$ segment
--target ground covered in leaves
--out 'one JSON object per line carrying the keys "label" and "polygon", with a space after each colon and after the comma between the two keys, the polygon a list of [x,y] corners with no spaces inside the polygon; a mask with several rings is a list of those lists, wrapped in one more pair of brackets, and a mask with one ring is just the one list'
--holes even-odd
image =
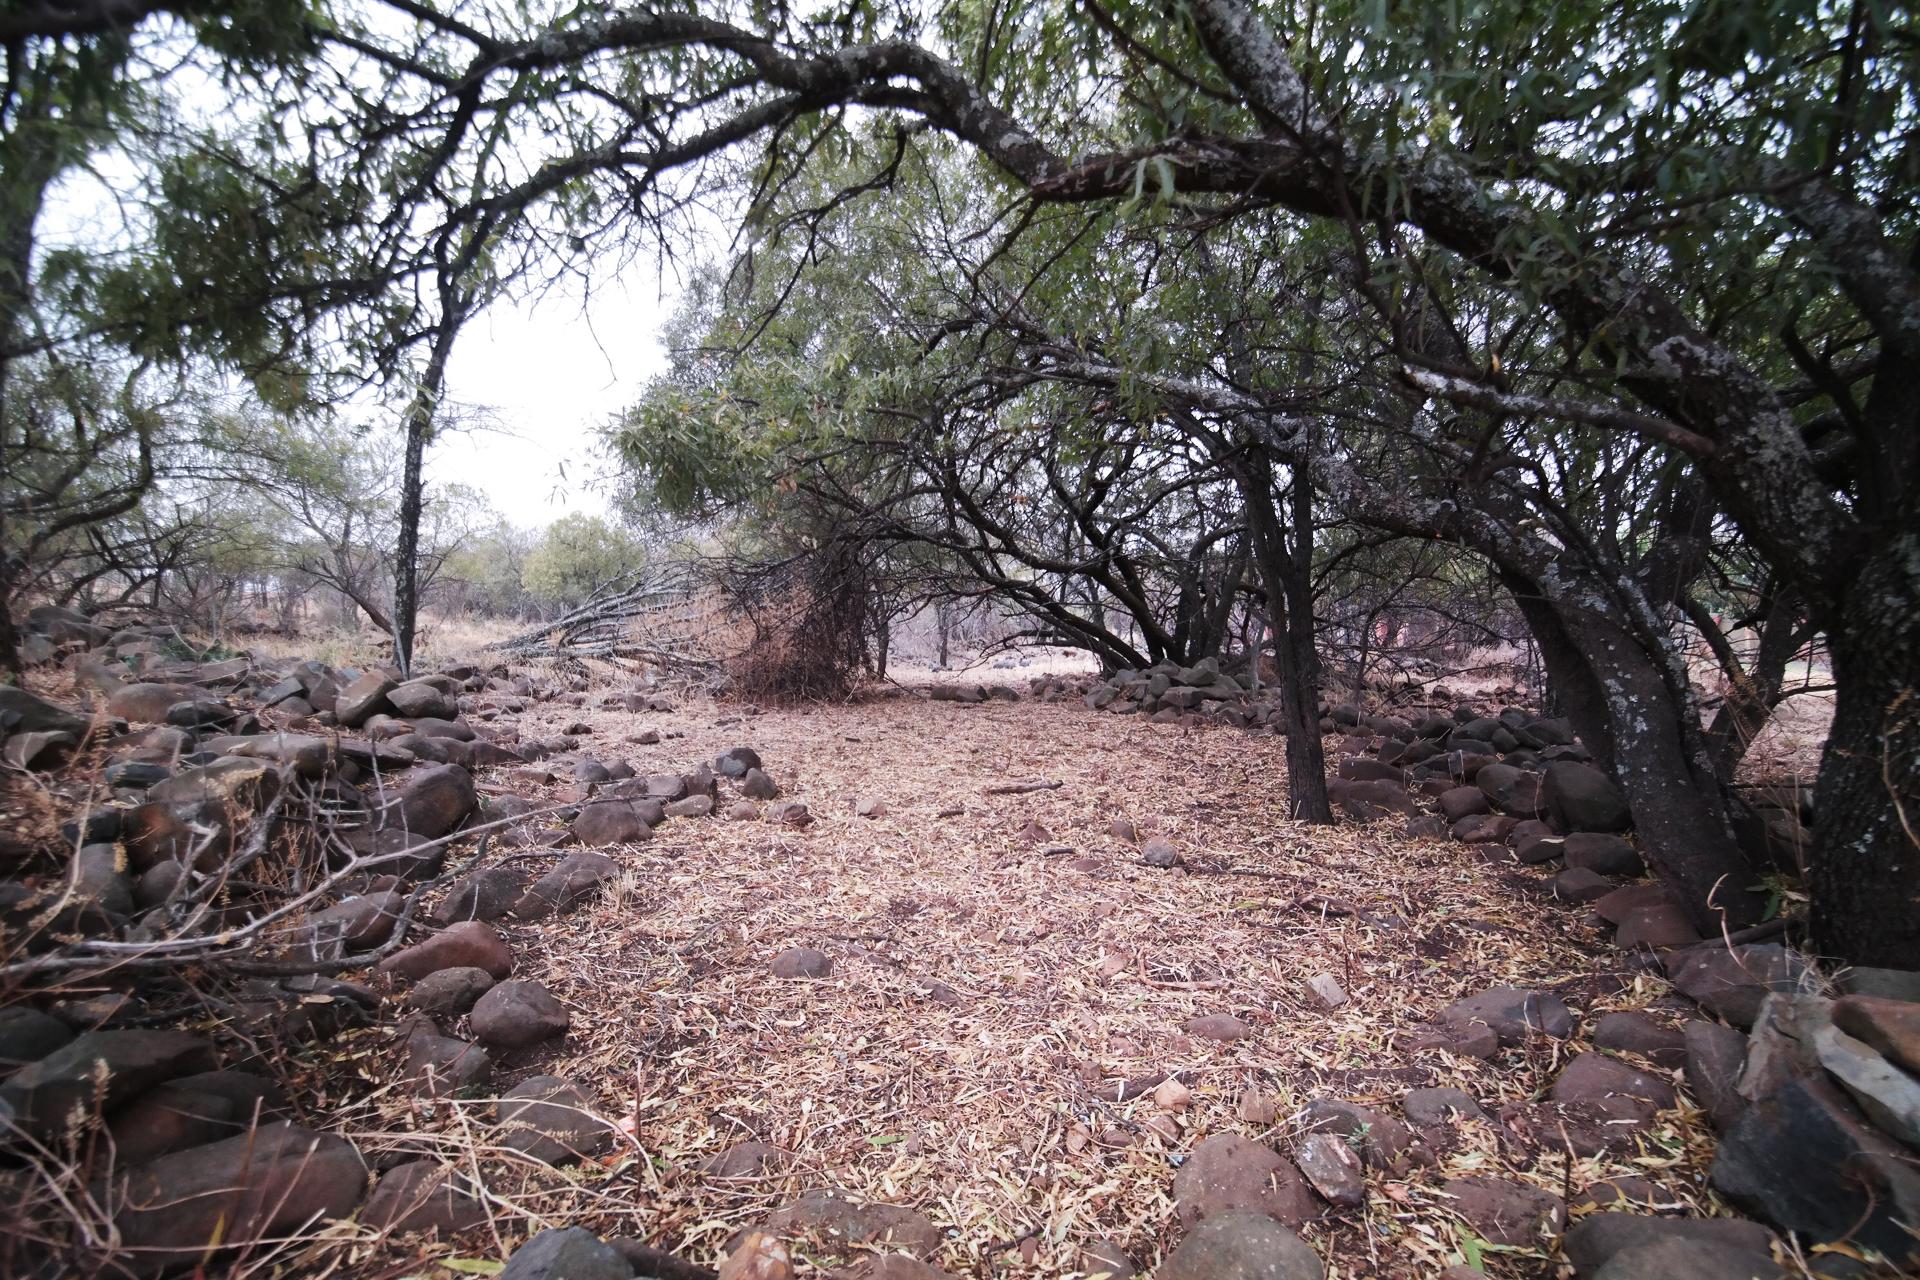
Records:
{"label": "ground covered in leaves", "polygon": [[[1089,713],[1076,702],[958,704],[907,698],[758,715],[697,701],[667,715],[537,707],[520,719],[529,737],[584,719],[583,753],[648,771],[684,771],[734,745],[754,747],[784,792],[816,817],[805,831],[719,818],[669,821],[651,842],[609,850],[628,868],[616,891],[562,918],[509,927],[520,976],[540,979],[569,1007],[573,1030],[561,1043],[505,1059],[498,1088],[535,1073],[578,1080],[631,1140],[603,1161],[560,1173],[485,1148],[484,1100],[415,1100],[378,1032],[347,1041],[334,1096],[365,1095],[330,1116],[376,1161],[436,1153],[484,1165],[497,1201],[492,1247],[362,1239],[326,1260],[359,1275],[443,1274],[428,1258],[498,1258],[538,1226],[575,1225],[635,1237],[712,1266],[735,1233],[812,1188],[916,1208],[946,1233],[936,1264],[959,1275],[1062,1276],[1086,1270],[1082,1249],[1104,1237],[1146,1270],[1177,1240],[1172,1178],[1197,1141],[1231,1131],[1290,1149],[1300,1107],[1322,1097],[1358,1101],[1395,1116],[1409,1088],[1457,1085],[1489,1113],[1436,1136],[1437,1165],[1369,1176],[1365,1206],[1327,1214],[1302,1233],[1336,1276],[1430,1275],[1464,1260],[1507,1275],[1554,1275],[1549,1254],[1485,1246],[1452,1215],[1440,1184],[1463,1173],[1515,1177],[1565,1196],[1578,1214],[1586,1187],[1628,1173],[1650,1179],[1661,1202],[1709,1214],[1707,1125],[1686,1105],[1626,1153],[1588,1160],[1523,1137],[1501,1115],[1538,1097],[1573,1046],[1548,1039],[1490,1062],[1409,1047],[1424,1020],[1455,998],[1504,984],[1556,990],[1588,1025],[1604,1011],[1664,1005],[1664,982],[1629,971],[1571,911],[1534,896],[1518,871],[1477,861],[1458,844],[1399,839],[1397,822],[1312,829],[1287,819],[1281,740],[1222,727],[1186,728]],[[833,959],[826,978],[778,979],[769,961],[787,947],[819,948]],[[1236,1016],[1252,1034],[1223,1042],[1182,1030],[1209,1013]],[[1140,841],[1171,840],[1186,865],[1169,870],[1142,865]],[[1330,1011],[1308,985],[1331,974],[1351,999]],[[482,785],[543,798],[499,772]],[[1041,781],[1058,786],[1010,795],[994,789]]]}

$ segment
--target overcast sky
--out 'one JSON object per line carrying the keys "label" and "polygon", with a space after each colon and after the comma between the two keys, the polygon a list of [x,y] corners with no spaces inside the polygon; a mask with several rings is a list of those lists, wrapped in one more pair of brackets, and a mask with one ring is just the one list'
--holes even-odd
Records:
{"label": "overcast sky", "polygon": [[539,527],[573,511],[600,512],[607,507],[606,495],[592,483],[605,465],[595,453],[597,428],[635,399],[643,383],[665,364],[658,332],[674,301],[662,296],[657,278],[637,265],[619,280],[596,282],[595,295],[583,309],[579,292],[553,292],[536,301],[499,305],[463,330],[449,367],[449,396],[458,403],[488,408],[498,428],[450,436],[435,442],[428,463],[431,480],[465,483],[483,492],[501,515],[516,525]]}

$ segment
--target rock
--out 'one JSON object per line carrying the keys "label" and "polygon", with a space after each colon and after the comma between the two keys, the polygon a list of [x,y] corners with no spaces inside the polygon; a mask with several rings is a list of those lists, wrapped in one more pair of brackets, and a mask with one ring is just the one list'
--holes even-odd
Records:
{"label": "rock", "polygon": [[1403,1109],[1409,1123],[1420,1128],[1439,1125],[1451,1125],[1459,1119],[1486,1120],[1486,1113],[1472,1097],[1461,1089],[1443,1087],[1415,1089],[1409,1092],[1403,1100]]}
{"label": "rock", "polygon": [[761,1223],[761,1229],[781,1238],[804,1237],[831,1251],[843,1254],[863,1253],[871,1247],[901,1252],[922,1260],[935,1254],[942,1244],[942,1235],[930,1220],[912,1209],[881,1203],[856,1203],[817,1189],[774,1211]]}
{"label": "rock", "polygon": [[1456,822],[1468,817],[1492,812],[1492,804],[1486,793],[1477,786],[1461,786],[1442,792],[1435,800],[1441,813],[1449,824]]}
{"label": "rock", "polygon": [[1295,1152],[1295,1163],[1311,1187],[1323,1198],[1338,1208],[1355,1208],[1365,1202],[1366,1188],[1360,1158],[1348,1141],[1329,1133],[1319,1132],[1305,1135]]}
{"label": "rock", "polygon": [[1644,948],[1655,951],[1663,951],[1694,946],[1702,940],[1687,912],[1677,904],[1669,901],[1662,901],[1639,907],[1628,913],[1617,927],[1615,942],[1624,949]]}
{"label": "rock", "polygon": [[142,1163],[168,1153],[214,1142],[250,1125],[252,1114],[241,1115],[238,1106],[229,1098],[184,1088],[174,1084],[163,1084],[116,1108],[107,1119],[107,1131],[113,1143],[116,1164],[122,1167]]}
{"label": "rock", "polygon": [[440,1034],[428,1018],[418,1018],[412,1022],[406,1039],[407,1077],[420,1093],[435,1096],[453,1094],[487,1085],[493,1078],[493,1063],[486,1050],[477,1044]]}
{"label": "rock", "polygon": [[509,866],[496,866],[477,871],[457,882],[435,908],[431,916],[437,924],[448,925],[468,920],[491,921],[508,914],[526,891],[526,874],[519,869]]}
{"label": "rock", "polygon": [[721,1180],[737,1180],[763,1177],[782,1161],[781,1153],[771,1145],[756,1140],[739,1143],[706,1157],[695,1166],[695,1171],[702,1177]]}
{"label": "rock", "polygon": [[[1705,1246],[1730,1255],[1770,1257],[1771,1233],[1758,1223],[1732,1218],[1663,1218],[1623,1212],[1606,1212],[1585,1216],[1566,1233],[1562,1248],[1580,1280],[1597,1276],[1610,1260],[1626,1252],[1673,1241]],[[1666,1272],[1661,1280],[1692,1280],[1692,1271]]]}
{"label": "rock", "polygon": [[1550,1091],[1550,1098],[1564,1105],[1580,1108],[1581,1112],[1623,1129],[1644,1127],[1658,1111],[1676,1106],[1674,1091],[1664,1080],[1600,1053],[1587,1053],[1574,1056],[1559,1073]]}
{"label": "rock", "polygon": [[1117,1243],[1108,1238],[1097,1238],[1088,1242],[1081,1250],[1077,1264],[1077,1270],[1082,1280],[1133,1280],[1137,1273],[1132,1261]]}
{"label": "rock", "polygon": [[0,1009],[0,1076],[52,1054],[73,1040],[75,1034],[65,1023],[49,1015],[22,1005]]}
{"label": "rock", "polygon": [[887,816],[891,811],[890,807],[883,798],[868,795],[858,800],[855,806],[856,815],[863,818],[876,819]]}
{"label": "rock", "polygon": [[1705,947],[1685,952],[1669,965],[1668,978],[1675,988],[1699,1004],[1706,1012],[1743,1028],[1754,1026],[1761,1004],[1770,993],[1798,991],[1810,974],[1802,960],[1777,944],[1752,944],[1731,948]]}
{"label": "rock", "polygon": [[404,830],[417,837],[435,839],[455,830],[477,807],[477,798],[471,774],[461,766],[449,764],[432,766],[411,772],[401,792],[399,807]]}
{"label": "rock", "polygon": [[1175,1175],[1173,1187],[1177,1217],[1186,1228],[1219,1214],[1242,1209],[1261,1214],[1296,1229],[1318,1213],[1318,1203],[1296,1167],[1270,1148],[1233,1134],[1216,1134],[1199,1143]]}
{"label": "rock", "polygon": [[382,672],[374,671],[364,674],[338,692],[333,710],[339,724],[349,727],[357,727],[374,715],[390,709],[386,694],[396,686],[396,682]]}
{"label": "rock", "polygon": [[1562,759],[1547,766],[1541,793],[1543,802],[1557,824],[1565,831],[1611,833],[1628,830],[1631,826],[1631,814],[1623,793],[1607,775],[1592,766]]}
{"label": "rock", "polygon": [[571,823],[570,830],[573,838],[582,845],[597,846],[642,842],[651,839],[651,827],[643,818],[637,806],[628,801],[597,801],[584,807]]}
{"label": "rock", "polygon": [[714,772],[728,778],[744,778],[748,772],[762,768],[762,760],[753,749],[746,747],[735,747],[717,756],[713,763]]}
{"label": "rock", "polygon": [[1842,1031],[1876,1050],[1891,1063],[1910,1073],[1920,1075],[1920,1003],[1862,995],[1847,995],[1835,1001],[1831,1010],[1832,1022]]}
{"label": "rock", "polygon": [[444,1237],[475,1229],[489,1222],[488,1214],[482,1204],[462,1190],[454,1171],[436,1160],[421,1159],[399,1165],[383,1173],[357,1219],[375,1230],[394,1233],[435,1231]]}
{"label": "rock", "polygon": [[548,1164],[558,1165],[604,1153],[613,1145],[613,1127],[593,1113],[589,1099],[576,1085],[552,1076],[534,1076],[502,1094],[498,1117],[502,1132],[501,1145]]}
{"label": "rock", "polygon": [[1871,1121],[1884,1132],[1913,1147],[1920,1148],[1920,1081],[1893,1065],[1872,1046],[1848,1034],[1829,1021],[1813,1030],[1813,1046],[1821,1067],[1842,1084]]}
{"label": "rock", "polygon": [[794,1274],[791,1257],[785,1245],[772,1235],[757,1230],[746,1233],[719,1266],[716,1280],[791,1280]]}
{"label": "rock", "polygon": [[20,771],[41,771],[56,768],[67,760],[80,740],[77,735],[61,731],[37,731],[13,734],[5,739],[4,751],[0,755],[6,765]]}
{"label": "rock", "polygon": [[432,678],[413,680],[393,686],[385,694],[388,703],[404,718],[413,719],[424,717],[450,721],[457,717],[460,711],[457,696],[438,686]]}
{"label": "rock", "polygon": [[467,1013],[478,999],[495,985],[495,978],[485,970],[474,967],[457,967],[444,969],[428,974],[417,982],[407,994],[406,1006],[426,1014],[456,1017]]}
{"label": "rock", "polygon": [[513,906],[512,913],[522,920],[536,920],[568,910],[598,890],[600,886],[618,875],[620,866],[611,858],[599,853],[582,851],[568,854],[553,869],[536,881]]}
{"label": "rock", "polygon": [[1847,994],[1864,995],[1906,1002],[1920,1002],[1920,971],[1856,966],[1839,972],[1835,979],[1835,984],[1839,990]]}
{"label": "rock", "polygon": [[1588,869],[1603,876],[1630,878],[1644,875],[1646,870],[1640,854],[1621,836],[1588,832],[1576,832],[1565,837],[1562,846],[1562,854],[1568,867]]}
{"label": "rock", "polygon": [[540,1231],[516,1250],[499,1273],[499,1280],[633,1280],[633,1271],[621,1253],[584,1228],[571,1227]]}
{"label": "rock", "polygon": [[107,698],[107,713],[135,723],[163,723],[170,707],[192,696],[192,690],[186,686],[141,682],[121,686]]}
{"label": "rock", "polygon": [[200,1037],[179,1031],[135,1029],[89,1031],[11,1075],[0,1087],[0,1103],[12,1111],[12,1123],[34,1138],[50,1139],[64,1127],[73,1111],[90,1109],[99,1096],[107,1110],[169,1079],[211,1069],[216,1065],[213,1047]]}
{"label": "rock", "polygon": [[380,963],[376,972],[415,981],[441,969],[476,966],[501,980],[511,972],[511,954],[500,934],[487,924],[476,920],[453,925],[419,943],[395,953]]}
{"label": "rock", "polygon": [[1495,810],[1518,818],[1535,818],[1541,811],[1542,776],[1505,763],[1497,763],[1482,767],[1474,778],[1475,787],[1486,795]]}
{"label": "rock", "polygon": [[1550,1248],[1566,1224],[1566,1206],[1559,1196],[1528,1184],[1497,1178],[1472,1177],[1449,1179],[1442,1189],[1453,1200],[1453,1209],[1489,1244],[1522,1248]]}
{"label": "rock", "polygon": [[751,767],[741,775],[740,788],[742,795],[751,800],[766,801],[776,798],[780,793],[779,788],[767,773],[756,767]]}
{"label": "rock", "polygon": [[171,776],[171,769],[162,764],[137,760],[123,760],[110,765],[104,770],[103,777],[108,786],[121,789],[144,790],[164,781]]}
{"label": "rock", "polygon": [[1349,1001],[1349,997],[1339,982],[1332,974],[1322,973],[1310,979],[1307,984],[1309,990],[1322,1007],[1329,1011],[1339,1008]]}
{"label": "rock", "polygon": [[812,823],[813,819],[807,805],[803,803],[790,801],[769,805],[765,811],[765,821],[773,824],[795,829],[803,829]]}
{"label": "rock", "polygon": [[1162,837],[1155,836],[1147,839],[1142,847],[1141,861],[1147,865],[1160,868],[1171,868],[1180,862],[1181,856],[1176,846],[1170,841]]}
{"label": "rock", "polygon": [[114,1217],[125,1265],[146,1276],[202,1260],[216,1241],[224,1248],[244,1247],[257,1241],[290,1236],[313,1222],[347,1217],[366,1193],[367,1169],[356,1149],[343,1139],[276,1122],[242,1135],[168,1155],[133,1169],[117,1187],[119,1208]]}
{"label": "rock", "polygon": [[1344,788],[1338,802],[1343,810],[1358,821],[1376,821],[1391,816],[1414,817],[1417,812],[1413,799],[1404,788],[1391,782],[1374,780],[1354,782]]}
{"label": "rock", "polygon": [[1623,886],[1595,903],[1595,912],[1603,919],[1617,926],[1626,920],[1633,912],[1654,904],[1668,904],[1678,908],[1679,904],[1664,886],[1656,883]]}
{"label": "rock", "polygon": [[1736,1089],[1747,1055],[1747,1037],[1736,1029],[1701,1020],[1687,1022],[1682,1029],[1685,1080],[1696,1098],[1710,1115],[1716,1128],[1723,1131],[1737,1119],[1745,1103]]}
{"label": "rock", "polygon": [[1613,890],[1613,884],[1603,876],[1587,868],[1573,868],[1559,873],[1550,878],[1547,884],[1548,891],[1559,900],[1575,904],[1597,901]]}
{"label": "rock", "polygon": [[775,977],[786,979],[817,979],[829,977],[832,969],[832,959],[825,953],[814,949],[797,947],[784,949],[774,957],[771,963],[771,971]]}
{"label": "rock", "polygon": [[1879,1249],[1895,1259],[1907,1258],[1915,1247],[1913,1235],[1900,1224],[1920,1222],[1920,1175],[1912,1167],[1912,1156],[1866,1125],[1825,1079],[1790,1077],[1758,1099],[1723,1136],[1710,1174],[1714,1187],[1736,1205],[1816,1243],[1845,1238],[1854,1244]]}
{"label": "rock", "polygon": [[530,980],[516,980],[499,983],[486,991],[473,1006],[469,1021],[476,1037],[488,1046],[511,1049],[521,1048],[566,1034],[570,1024],[569,1014],[541,983]]}
{"label": "rock", "polygon": [[1456,1001],[1441,1012],[1439,1021],[1457,1035],[1467,1034],[1475,1024],[1487,1027],[1504,1047],[1520,1045],[1537,1033],[1563,1039],[1572,1035],[1572,1019],[1567,1007],[1559,998],[1546,992],[1508,987],[1494,989]]}
{"label": "rock", "polygon": [[726,815],[729,821],[757,821],[762,819],[762,811],[759,806],[750,801],[744,800],[738,800],[729,806]]}
{"label": "rock", "polygon": [[671,803],[665,806],[666,815],[670,817],[691,818],[705,817],[710,815],[714,808],[714,799],[706,795],[693,795]]}
{"label": "rock", "polygon": [[1233,1015],[1216,1013],[1200,1016],[1186,1020],[1182,1025],[1182,1030],[1188,1034],[1214,1040],[1227,1041],[1245,1039],[1253,1036],[1253,1027]]}
{"label": "rock", "polygon": [[1612,1012],[1602,1016],[1594,1026],[1593,1043],[1596,1048],[1645,1057],[1663,1069],[1674,1070],[1682,1068],[1686,1062],[1685,1040],[1681,1032],[1660,1024],[1642,1012]]}
{"label": "rock", "polygon": [[1594,1280],[1669,1280],[1683,1276],[1690,1280],[1783,1280],[1787,1275],[1767,1253],[1732,1253],[1713,1245],[1681,1239],[1671,1239],[1623,1250],[1608,1261],[1594,1276]]}
{"label": "rock", "polygon": [[1312,1250],[1290,1231],[1268,1216],[1257,1212],[1228,1211],[1206,1219],[1190,1232],[1155,1272],[1155,1280],[1323,1280],[1325,1270]]}

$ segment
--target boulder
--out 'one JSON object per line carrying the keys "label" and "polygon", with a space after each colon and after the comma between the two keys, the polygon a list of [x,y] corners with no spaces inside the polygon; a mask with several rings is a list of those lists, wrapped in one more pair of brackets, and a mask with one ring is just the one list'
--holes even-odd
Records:
{"label": "boulder", "polygon": [[452,1094],[485,1086],[492,1081],[493,1063],[486,1050],[477,1044],[440,1034],[431,1021],[423,1017],[411,1021],[405,1043],[407,1077],[420,1093],[434,1096]]}
{"label": "boulder", "polygon": [[1156,1280],[1323,1280],[1325,1270],[1314,1252],[1295,1235],[1270,1216],[1258,1212],[1226,1211],[1200,1222],[1167,1257],[1155,1273]]}
{"label": "boulder", "polygon": [[1560,850],[1568,868],[1583,868],[1605,876],[1628,878],[1645,875],[1645,867],[1640,854],[1625,839],[1616,835],[1588,832],[1575,832],[1565,837]]}
{"label": "boulder", "polygon": [[1200,1142],[1174,1176],[1175,1211],[1182,1225],[1189,1228],[1213,1216],[1236,1210],[1256,1212],[1295,1229],[1319,1213],[1319,1202],[1295,1166],[1271,1148],[1234,1134],[1217,1134]]}
{"label": "boulder", "polygon": [[1786,1280],[1788,1273],[1774,1262],[1770,1253],[1733,1252],[1711,1244],[1683,1239],[1666,1239],[1624,1250],[1614,1255],[1594,1276],[1594,1280],[1670,1280],[1684,1276],[1688,1280]]}
{"label": "boulder", "polygon": [[407,1006],[430,1016],[441,1015],[456,1017],[467,1013],[479,998],[495,985],[495,978],[485,970],[474,967],[447,968],[426,975],[409,990],[406,999]]}
{"label": "boulder", "polygon": [[1657,1112],[1677,1105],[1673,1090],[1664,1080],[1600,1053],[1587,1053],[1575,1056],[1561,1069],[1549,1093],[1553,1100],[1623,1130],[1646,1126]]}
{"label": "boulder", "polygon": [[47,1139],[58,1133],[75,1111],[86,1111],[99,1098],[109,1109],[169,1079],[213,1069],[216,1064],[213,1047],[202,1038],[184,1032],[152,1029],[91,1030],[16,1072],[0,1085],[0,1103],[12,1111],[12,1123],[34,1138]]}
{"label": "boulder", "polygon": [[541,983],[530,980],[500,982],[486,991],[473,1006],[470,1019],[475,1036],[488,1046],[511,1049],[521,1048],[566,1034],[570,1024],[568,1012]]}
{"label": "boulder", "polygon": [[561,1165],[603,1153],[613,1145],[613,1127],[593,1113],[589,1098],[574,1084],[556,1077],[535,1075],[502,1094],[498,1109],[501,1145],[546,1164]]}
{"label": "boulder", "polygon": [[433,1231],[444,1237],[479,1228],[490,1220],[482,1204],[464,1191],[454,1171],[436,1160],[424,1159],[397,1165],[382,1175],[358,1216],[359,1221],[379,1231],[396,1233]]}
{"label": "boulder", "polygon": [[1723,1131],[1736,1121],[1745,1104],[1737,1089],[1747,1052],[1748,1037],[1735,1029],[1704,1020],[1692,1020],[1682,1028],[1685,1079],[1694,1096],[1711,1117],[1716,1128]]}
{"label": "boulder", "polygon": [[441,969],[460,967],[478,967],[498,979],[504,979],[511,971],[511,953],[499,933],[483,922],[469,921],[456,924],[386,958],[378,966],[378,973],[415,981]]}
{"label": "boulder", "polygon": [[1410,1128],[1399,1120],[1358,1104],[1334,1099],[1317,1099],[1303,1109],[1298,1119],[1303,1132],[1319,1132],[1331,1134],[1357,1146],[1367,1167],[1385,1172],[1394,1177],[1403,1177],[1414,1164],[1432,1164],[1432,1154],[1423,1146]]}
{"label": "boulder", "polygon": [[242,1113],[235,1101],[217,1094],[204,1093],[171,1083],[156,1087],[113,1111],[106,1125],[113,1144],[116,1163],[123,1167],[144,1162],[166,1154],[216,1141],[251,1125],[251,1112]]}
{"label": "boulder", "polygon": [[1607,895],[1613,888],[1613,883],[1602,875],[1586,868],[1574,868],[1557,873],[1546,882],[1547,891],[1555,898],[1565,902],[1576,904],[1594,902]]}
{"label": "boulder", "polygon": [[1604,773],[1589,765],[1562,760],[1548,765],[1541,791],[1543,802],[1557,825],[1564,831],[1611,833],[1628,830],[1631,826],[1631,814],[1624,795],[1616,783]]}
{"label": "boulder", "polygon": [[1801,959],[1778,944],[1751,944],[1734,947],[1703,947],[1684,952],[1668,966],[1668,978],[1675,988],[1699,1004],[1706,1012],[1743,1028],[1753,1026],[1763,1002],[1770,993],[1796,991],[1807,980],[1809,971]]}
{"label": "boulder", "polygon": [[498,1275],[500,1280],[632,1280],[634,1272],[620,1252],[583,1228],[546,1229],[536,1234],[514,1252]]}
{"label": "boulder", "polygon": [[376,714],[390,710],[387,695],[398,683],[382,672],[372,671],[361,675],[337,693],[333,710],[339,724],[349,727],[357,727]]}
{"label": "boulder", "polygon": [[379,947],[391,939],[407,900],[407,895],[395,888],[349,898],[333,906],[314,913],[307,919],[308,935],[317,954],[325,956],[353,953]]}
{"label": "boulder", "polygon": [[795,947],[785,949],[775,955],[771,963],[771,971],[775,977],[786,979],[818,979],[828,977],[833,969],[830,955],[816,949]]}
{"label": "boulder", "polygon": [[716,757],[713,767],[717,774],[730,778],[743,778],[750,770],[761,769],[763,761],[753,749],[746,747],[734,747]]}
{"label": "boulder", "polygon": [[[1562,1248],[1580,1280],[1596,1277],[1610,1260],[1628,1251],[1673,1241],[1700,1245],[1732,1255],[1770,1257],[1771,1233],[1758,1223],[1734,1218],[1663,1218],[1623,1212],[1603,1212],[1584,1217],[1566,1233]],[[1691,1279],[1691,1271],[1667,1272],[1668,1280]]]}
{"label": "boulder", "polygon": [[193,691],[188,686],[145,682],[123,685],[108,696],[107,713],[135,723],[147,723],[156,724],[165,722],[169,708],[192,696]]}
{"label": "boulder", "polygon": [[573,838],[581,844],[592,847],[639,842],[651,839],[651,826],[644,820],[637,806],[627,801],[614,800],[595,802],[584,807],[572,822],[570,829]]}
{"label": "boulder", "polygon": [[1506,763],[1496,763],[1481,767],[1474,779],[1474,786],[1488,798],[1493,808],[1504,814],[1529,819],[1537,817],[1542,810],[1541,797],[1542,781],[1541,776]]}
{"label": "boulder", "polygon": [[536,881],[513,906],[512,913],[523,921],[539,919],[568,910],[598,890],[600,886],[618,875],[620,865],[605,855],[588,851],[579,851],[567,855],[553,869]]}
{"label": "boulder", "polygon": [[1608,1013],[1599,1018],[1594,1028],[1593,1043],[1596,1048],[1644,1057],[1664,1069],[1675,1070],[1683,1067],[1686,1059],[1685,1040],[1682,1032],[1660,1024],[1644,1013],[1625,1011]]}
{"label": "boulder", "polygon": [[1663,898],[1638,907],[1627,913],[1617,926],[1615,941],[1622,948],[1631,950],[1642,948],[1658,952],[1691,947],[1703,941],[1690,916],[1679,904]]}
{"label": "boulder", "polygon": [[751,767],[741,775],[740,788],[742,794],[745,798],[764,802],[776,798],[780,793],[780,789],[770,776],[757,767]]}
{"label": "boulder", "polygon": [[477,798],[471,774],[461,766],[449,764],[417,769],[409,774],[400,794],[399,816],[405,830],[416,837],[434,839],[452,832],[477,809]]}
{"label": "boulder", "polygon": [[1456,1123],[1460,1119],[1486,1120],[1486,1113],[1471,1095],[1460,1089],[1447,1087],[1417,1089],[1410,1091],[1403,1100],[1403,1110],[1409,1123],[1422,1128]]}
{"label": "boulder", "polygon": [[355,1147],[343,1139],[278,1122],[238,1136],[168,1155],[135,1168],[121,1179],[114,1222],[124,1254],[121,1264],[145,1276],[202,1261],[211,1249],[244,1247],[260,1240],[287,1237],[315,1222],[346,1217],[360,1202],[367,1190],[367,1169]]}
{"label": "boulder", "polygon": [[457,696],[442,688],[431,679],[418,679],[395,685],[386,691],[386,699],[399,715],[407,719],[430,718],[449,721],[458,716],[460,711]]}
{"label": "boulder", "polygon": [[1437,806],[1449,824],[1471,816],[1490,813],[1493,807],[1486,793],[1476,786],[1451,787],[1436,798]]}
{"label": "boulder", "polygon": [[1483,1025],[1493,1032],[1501,1045],[1516,1046],[1539,1034],[1564,1039],[1571,1036],[1573,1028],[1571,1013],[1559,998],[1547,992],[1508,987],[1497,988],[1455,1001],[1439,1014],[1439,1021],[1456,1034],[1467,1032],[1476,1024]]}
{"label": "boulder", "polygon": [[526,874],[514,866],[496,866],[477,871],[454,884],[433,911],[432,918],[436,923],[446,925],[468,920],[492,921],[506,915],[520,899],[526,888]]}
{"label": "boulder", "polygon": [[1920,1076],[1920,1003],[1862,995],[1846,995],[1834,1002],[1831,1012],[1832,1023],[1847,1034],[1870,1046],[1898,1068]]}
{"label": "boulder", "polygon": [[1492,1177],[1450,1178],[1441,1190],[1451,1200],[1453,1210],[1490,1244],[1527,1249],[1550,1248],[1566,1224],[1566,1207],[1560,1196],[1529,1184]]}

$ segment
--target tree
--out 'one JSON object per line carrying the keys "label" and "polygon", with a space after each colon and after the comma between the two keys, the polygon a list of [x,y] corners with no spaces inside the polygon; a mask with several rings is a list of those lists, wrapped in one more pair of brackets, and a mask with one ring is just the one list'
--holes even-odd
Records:
{"label": "tree", "polygon": [[575,512],[556,520],[543,532],[537,544],[526,554],[520,576],[521,584],[535,600],[546,608],[578,606],[607,584],[642,567],[646,559],[645,548],[628,533],[599,516]]}

